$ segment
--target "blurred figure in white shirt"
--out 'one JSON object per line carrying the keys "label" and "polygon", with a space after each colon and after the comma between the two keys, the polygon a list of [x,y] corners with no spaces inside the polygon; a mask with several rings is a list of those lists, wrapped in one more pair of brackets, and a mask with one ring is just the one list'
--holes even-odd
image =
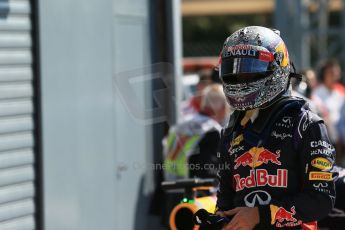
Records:
{"label": "blurred figure in white shirt", "polygon": [[345,99],[344,93],[343,95],[342,90],[343,86],[339,83],[341,76],[341,69],[339,64],[336,60],[332,59],[322,63],[320,68],[320,72],[319,76],[320,82],[319,86],[315,89],[312,95],[316,100],[320,100],[324,106],[326,110],[326,114],[328,114],[329,118],[328,124],[329,136],[334,145],[336,146],[337,158],[338,163],[341,163],[343,160],[343,144],[341,138],[339,138],[339,132],[337,126],[340,119],[340,112]]}

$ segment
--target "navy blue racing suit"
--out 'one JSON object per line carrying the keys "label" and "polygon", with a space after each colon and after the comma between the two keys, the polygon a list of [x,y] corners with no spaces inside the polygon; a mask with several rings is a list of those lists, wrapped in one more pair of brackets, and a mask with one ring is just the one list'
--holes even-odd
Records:
{"label": "navy blue racing suit", "polygon": [[242,126],[241,122],[245,112],[236,111],[230,118],[229,126],[222,131],[220,154],[222,164],[219,171],[219,190],[217,196],[217,210],[227,210],[243,206],[259,208],[260,222],[255,229],[317,229],[317,221],[327,216],[334,206],[335,196],[334,179],[338,174],[332,171],[335,160],[335,151],[329,140],[324,122],[317,115],[310,111],[306,102],[301,99],[290,97],[284,97],[274,104],[267,108],[259,110],[258,118]]}

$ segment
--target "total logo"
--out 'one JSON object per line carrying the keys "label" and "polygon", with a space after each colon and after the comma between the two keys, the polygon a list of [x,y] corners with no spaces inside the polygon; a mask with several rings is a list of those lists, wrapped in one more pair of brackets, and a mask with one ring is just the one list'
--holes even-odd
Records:
{"label": "total logo", "polygon": [[275,226],[280,228],[285,227],[292,227],[297,226],[302,224],[302,220],[298,220],[294,217],[295,213],[296,215],[295,206],[291,207],[289,211],[282,207],[278,207],[274,205],[270,205],[271,212],[273,216],[271,224],[273,225],[273,224],[277,225]]}
{"label": "total logo", "polygon": [[235,174],[233,177],[236,184],[236,188],[235,189],[236,191],[240,191],[244,189],[245,188],[251,188],[268,186],[273,187],[282,187],[286,188],[288,184],[288,170],[284,169],[278,169],[276,175],[272,174],[268,174],[267,170],[265,169],[252,169],[249,176],[242,178],[239,174]]}
{"label": "total logo", "polygon": [[263,164],[268,164],[269,162],[273,164],[280,165],[281,165],[281,163],[278,159],[280,156],[280,150],[278,150],[274,153],[262,147],[258,148],[259,147],[252,147],[250,150],[242,154],[242,155],[235,159],[235,164],[234,169],[236,169],[240,167],[241,166],[246,167],[244,166],[249,166],[253,168],[257,167]]}

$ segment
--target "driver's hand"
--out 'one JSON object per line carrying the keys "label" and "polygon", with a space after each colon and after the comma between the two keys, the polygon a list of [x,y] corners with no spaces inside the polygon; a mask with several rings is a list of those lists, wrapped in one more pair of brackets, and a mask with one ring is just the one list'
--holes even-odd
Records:
{"label": "driver's hand", "polygon": [[252,208],[250,207],[238,207],[227,211],[221,212],[220,215],[231,216],[233,216],[231,222],[224,226],[222,230],[252,230],[258,224],[260,219],[259,216],[259,211],[257,207]]}

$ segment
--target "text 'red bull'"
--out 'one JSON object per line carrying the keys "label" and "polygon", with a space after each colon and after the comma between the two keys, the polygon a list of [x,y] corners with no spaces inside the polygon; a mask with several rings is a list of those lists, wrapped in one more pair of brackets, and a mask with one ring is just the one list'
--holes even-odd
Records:
{"label": "text 'red bull'", "polygon": [[242,178],[241,178],[239,174],[236,174],[232,177],[235,179],[236,185],[236,191],[240,191],[246,188],[261,187],[265,186],[276,187],[287,187],[288,181],[288,170],[284,169],[278,169],[276,175],[269,175],[266,169],[258,169],[256,170],[250,170],[250,174],[248,177]]}

